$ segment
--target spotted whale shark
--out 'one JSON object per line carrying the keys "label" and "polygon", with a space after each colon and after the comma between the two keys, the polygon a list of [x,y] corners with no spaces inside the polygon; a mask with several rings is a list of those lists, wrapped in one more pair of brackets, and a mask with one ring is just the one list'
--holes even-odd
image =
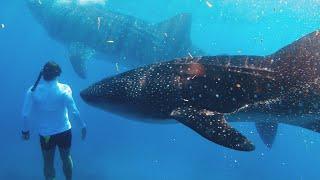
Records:
{"label": "spotted whale shark", "polygon": [[192,18],[190,14],[186,13],[180,14],[168,20],[155,24],[127,15],[111,11],[107,8],[100,5],[80,4],[75,0],[68,1],[56,0],[27,0],[27,4],[30,10],[39,23],[44,27],[50,37],[64,44],[68,50],[68,57],[76,73],[83,78],[87,78],[87,62],[91,59],[103,59],[118,65],[122,65],[130,69],[135,67],[149,64],[163,60],[186,56],[190,54],[194,55],[202,53],[199,49],[193,46],[190,37]]}
{"label": "spotted whale shark", "polygon": [[231,149],[242,151],[251,151],[255,149],[255,145],[236,129],[231,126],[229,122],[255,122],[268,143],[273,135],[268,136],[268,132],[274,132],[278,123],[282,123],[299,126],[320,133],[320,122],[316,118],[319,111],[318,103],[320,99],[319,73],[320,47],[320,33],[316,31],[298,40],[269,56],[220,56],[185,58],[181,58],[166,62],[157,63],[139,68],[111,77],[106,78],[84,89],[80,94],[83,100],[89,104],[107,111],[138,120],[151,119],[156,122],[161,122],[174,119],[192,129],[203,137],[215,143]]}

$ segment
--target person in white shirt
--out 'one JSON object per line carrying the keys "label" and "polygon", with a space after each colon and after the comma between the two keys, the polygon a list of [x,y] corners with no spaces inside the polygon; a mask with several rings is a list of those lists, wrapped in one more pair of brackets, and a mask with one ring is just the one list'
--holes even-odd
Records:
{"label": "person in white shirt", "polygon": [[[72,180],[72,172],[73,164],[70,151],[72,135],[71,130],[71,124],[69,120],[69,115],[71,115],[80,123],[82,130],[82,139],[84,140],[86,136],[86,124],[80,117],[79,112],[73,99],[71,88],[67,85],[58,82],[57,77],[59,77],[61,73],[61,68],[54,62],[47,62],[44,66],[34,86],[31,87],[27,92],[22,112],[23,120],[22,138],[25,140],[29,140],[30,136],[30,129],[31,119],[30,115],[33,111],[32,121],[35,120],[36,128],[40,136],[40,141],[44,162],[44,175],[47,180],[51,180],[55,179],[54,157],[56,146],[58,146],[62,161],[64,174],[67,180]],[[39,84],[39,82],[43,78],[44,82]]]}

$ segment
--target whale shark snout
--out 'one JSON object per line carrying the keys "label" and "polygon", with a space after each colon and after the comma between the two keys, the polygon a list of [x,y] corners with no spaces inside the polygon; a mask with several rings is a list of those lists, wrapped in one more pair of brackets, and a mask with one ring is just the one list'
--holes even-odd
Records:
{"label": "whale shark snout", "polygon": [[113,91],[110,89],[108,89],[109,84],[97,83],[98,84],[94,84],[85,89],[80,92],[80,95],[83,100],[89,104],[96,105],[103,104],[101,103],[105,104],[107,103],[110,98],[111,100],[113,95],[114,97]]}
{"label": "whale shark snout", "polygon": [[95,97],[90,90],[91,89],[86,89],[80,92],[80,94],[81,98],[86,102],[90,104],[90,103],[95,101],[96,99]]}
{"label": "whale shark snout", "polygon": [[80,92],[80,96],[86,103],[103,108],[109,105],[113,105],[127,103],[126,100],[127,93],[123,87],[123,81],[115,81],[115,80],[111,78],[107,78],[103,80],[88,87]]}

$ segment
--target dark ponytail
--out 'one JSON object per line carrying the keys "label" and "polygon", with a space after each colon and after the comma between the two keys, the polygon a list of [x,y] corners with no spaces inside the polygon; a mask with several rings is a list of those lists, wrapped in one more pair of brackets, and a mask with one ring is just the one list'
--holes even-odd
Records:
{"label": "dark ponytail", "polygon": [[38,85],[42,77],[45,81],[51,81],[55,79],[56,77],[60,76],[61,72],[62,72],[60,66],[56,63],[52,61],[50,61],[46,63],[43,68],[39,74],[39,75],[35,83],[31,89],[31,92],[34,92]]}
{"label": "dark ponytail", "polygon": [[39,74],[37,79],[35,83],[31,89],[31,92],[34,92],[38,85],[42,77],[43,73],[43,72],[42,70]]}

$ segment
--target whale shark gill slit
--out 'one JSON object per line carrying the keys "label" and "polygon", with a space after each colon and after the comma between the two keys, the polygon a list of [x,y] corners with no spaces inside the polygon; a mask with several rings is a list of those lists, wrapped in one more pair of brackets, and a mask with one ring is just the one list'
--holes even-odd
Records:
{"label": "whale shark gill slit", "polygon": [[228,148],[241,151],[254,151],[255,147],[248,139],[235,129],[230,126],[226,121],[223,114],[211,112],[206,110],[200,110],[190,107],[186,107],[182,108],[175,109],[171,114],[171,116],[178,121],[192,129],[199,134],[210,141]]}

